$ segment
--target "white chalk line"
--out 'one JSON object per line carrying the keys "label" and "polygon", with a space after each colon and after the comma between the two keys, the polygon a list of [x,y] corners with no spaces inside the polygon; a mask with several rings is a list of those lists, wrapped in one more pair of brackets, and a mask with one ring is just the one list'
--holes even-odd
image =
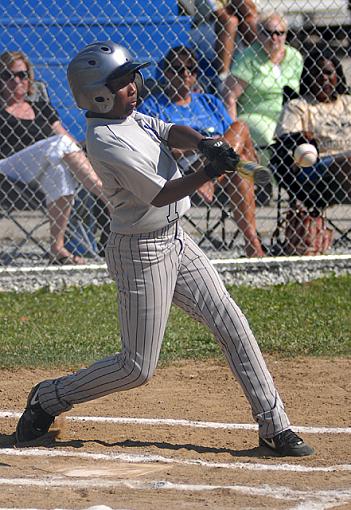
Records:
{"label": "white chalk line", "polygon": [[[73,416],[65,416],[67,420],[79,422],[88,422],[122,424],[149,425],[175,426],[199,428],[235,430],[252,430],[257,431],[259,427],[255,424],[235,423],[227,423],[200,421],[181,419],[142,418],[132,417],[127,417]],[[297,426],[293,425],[293,430],[299,433],[318,434],[351,434],[351,427],[319,427]],[[19,418],[22,413],[4,410],[6,411],[0,411],[0,419]]]}
{"label": "white chalk line", "polygon": [[211,259],[211,263],[214,265],[223,265],[227,264],[234,265],[255,265],[259,262],[261,264],[269,265],[269,266],[283,263],[285,262],[290,264],[297,261],[300,262],[305,263],[317,261],[334,261],[346,260],[346,261],[351,259],[351,255],[335,254],[337,255],[327,255],[305,256],[293,256],[271,257],[266,257],[254,258],[256,257],[237,259],[238,258],[216,259]]}
{"label": "white chalk line", "polygon": [[[307,473],[351,471],[351,465],[347,464],[320,467],[289,464],[244,463],[240,462],[230,463],[222,463],[188,459],[179,459],[169,458],[157,455],[138,455],[111,453],[113,454],[100,454],[84,452],[59,451],[35,449],[4,449],[0,452],[5,455],[29,456],[72,457],[92,460],[115,461],[121,461],[133,463],[139,463],[162,462],[167,464],[194,465],[211,468],[220,468],[234,470],[273,471],[285,471]],[[96,422],[126,424],[183,426],[188,427],[241,430],[258,430],[257,424],[236,424],[212,422],[204,422],[188,420],[111,417],[68,416],[67,420],[82,422]],[[310,490],[305,497],[300,493],[300,503],[293,510],[324,510],[341,505],[351,500],[351,492],[346,494],[342,491],[329,491],[328,494],[319,492],[312,495]],[[190,485],[172,484],[168,482],[155,482],[155,488],[167,488],[180,491],[187,490],[195,490],[199,491],[227,489],[239,492],[244,492],[237,486],[198,486]],[[298,432],[321,434],[326,433],[351,433],[351,428],[319,427],[297,427],[293,428]],[[276,489],[273,494],[264,492],[257,493],[257,488],[244,488],[250,496],[254,493],[258,495],[278,497]],[[22,413],[5,411],[0,413],[0,418],[18,418]],[[120,482],[130,488],[150,489],[149,485],[145,486],[136,481],[139,487],[133,486],[134,481],[129,481]],[[87,485],[91,487],[91,479]],[[282,498],[287,498],[286,492]],[[4,484],[1,478],[0,484]],[[116,485],[115,480],[112,485]]]}
{"label": "white chalk line", "polygon": [[[347,261],[351,259],[351,255],[347,254],[333,254],[329,255],[299,256],[266,257],[256,258],[253,257],[215,259],[211,259],[212,265],[223,265],[227,264],[234,265],[256,265],[258,262],[269,266],[284,263],[298,262],[303,263],[307,263],[311,261],[325,261],[330,262],[343,260]],[[62,266],[48,266],[33,266],[17,268],[13,267],[0,268],[0,275],[5,274],[14,274],[39,273],[47,272],[52,273],[59,273],[63,271]],[[107,268],[106,263],[102,261],[99,263],[92,263],[81,265],[65,266],[64,271],[67,272],[83,272],[100,270]]]}
{"label": "white chalk line", "polygon": [[201,492],[221,490],[231,491],[252,497],[256,496],[270,497],[280,500],[302,501],[306,506],[307,501],[314,502],[325,505],[321,508],[326,508],[326,504],[336,503],[340,504],[351,500],[351,489],[305,491],[292,489],[280,486],[272,486],[265,484],[259,487],[255,486],[235,485],[218,485],[177,483],[161,480],[157,480],[147,481],[130,479],[126,480],[117,479],[111,480],[91,479],[83,480],[71,480],[64,476],[54,475],[56,476],[47,476],[41,479],[25,478],[0,478],[0,485],[5,486],[37,487],[42,488],[85,488],[106,489],[119,487],[137,490],[166,490],[186,492],[192,491]]}
{"label": "white chalk line", "polygon": [[[81,510],[133,510],[133,509],[122,508],[118,508],[114,507],[113,509],[111,507],[104,505],[97,504],[90,507],[87,507]],[[42,509],[40,508],[36,508],[30,507],[32,508],[16,507],[0,507],[0,510],[47,510],[47,508]],[[77,510],[77,508],[70,509],[68,508],[54,508],[51,510]]]}
{"label": "white chalk line", "polygon": [[337,472],[351,471],[351,464],[343,464],[328,466],[305,466],[300,464],[278,463],[273,464],[263,463],[241,462],[224,463],[207,461],[196,459],[173,458],[159,455],[144,454],[108,453],[102,453],[80,452],[62,449],[58,450],[35,448],[5,448],[0,450],[1,455],[24,457],[67,457],[76,458],[94,461],[107,461],[111,462],[118,461],[133,463],[159,463],[198,466],[217,469],[220,468],[232,470],[265,471],[281,471],[302,473]]}

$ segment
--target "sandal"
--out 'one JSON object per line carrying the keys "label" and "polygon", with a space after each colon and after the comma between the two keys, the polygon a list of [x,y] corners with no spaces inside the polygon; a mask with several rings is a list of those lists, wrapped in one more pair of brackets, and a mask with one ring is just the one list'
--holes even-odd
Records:
{"label": "sandal", "polygon": [[84,258],[77,255],[70,254],[68,255],[61,255],[57,254],[56,256],[52,256],[50,257],[50,261],[52,265],[82,265],[86,264],[86,260]]}

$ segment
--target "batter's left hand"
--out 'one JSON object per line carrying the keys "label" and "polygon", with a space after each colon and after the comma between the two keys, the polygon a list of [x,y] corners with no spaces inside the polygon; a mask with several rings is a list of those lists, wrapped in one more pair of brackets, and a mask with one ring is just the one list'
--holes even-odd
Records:
{"label": "batter's left hand", "polygon": [[198,148],[206,157],[210,161],[210,165],[205,168],[205,171],[209,177],[213,178],[221,175],[225,173],[230,173],[235,171],[240,160],[239,156],[229,144],[223,140],[212,138],[203,138],[198,145]]}

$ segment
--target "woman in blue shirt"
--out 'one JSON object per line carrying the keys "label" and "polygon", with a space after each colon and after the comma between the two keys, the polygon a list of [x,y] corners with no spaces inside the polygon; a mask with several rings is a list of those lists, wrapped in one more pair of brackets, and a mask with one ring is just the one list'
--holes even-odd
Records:
{"label": "woman in blue shirt", "polygon": [[[231,144],[237,153],[245,160],[257,161],[256,153],[246,124],[238,121],[234,122],[229,115],[223,102],[213,95],[200,92],[197,83],[197,66],[196,59],[191,50],[183,46],[178,46],[170,50],[163,61],[162,70],[163,75],[161,82],[163,88],[148,96],[139,108],[142,113],[160,118],[165,121],[183,125],[187,125],[210,137],[216,136],[221,137]],[[254,188],[253,182],[244,179],[234,172],[229,179],[227,176],[216,181],[224,188],[230,199],[235,220],[243,234],[246,242],[245,247],[246,255],[260,257],[264,255],[260,241],[257,235],[255,214],[256,210]],[[178,163],[184,172],[195,171],[204,163],[197,153],[182,153],[174,154],[178,159]],[[209,182],[202,186],[198,191],[207,202],[213,201],[214,187],[213,183]]]}

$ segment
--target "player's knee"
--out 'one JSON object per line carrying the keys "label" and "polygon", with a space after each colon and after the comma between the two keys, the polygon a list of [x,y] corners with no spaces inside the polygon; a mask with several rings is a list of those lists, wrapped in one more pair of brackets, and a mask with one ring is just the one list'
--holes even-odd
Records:
{"label": "player's knee", "polygon": [[154,371],[151,371],[148,367],[144,367],[139,370],[138,377],[138,386],[140,386],[145,384],[148,382],[149,382],[153,375]]}
{"label": "player's knee", "polygon": [[128,377],[131,382],[132,386],[135,387],[141,386],[147,383],[152,377],[154,373],[154,369],[147,365],[140,365],[135,362],[131,362],[129,369],[129,377]]}

